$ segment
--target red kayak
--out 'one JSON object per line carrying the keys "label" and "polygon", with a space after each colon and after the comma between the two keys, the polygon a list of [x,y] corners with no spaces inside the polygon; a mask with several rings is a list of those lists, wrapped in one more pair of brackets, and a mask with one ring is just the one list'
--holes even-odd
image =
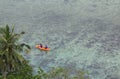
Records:
{"label": "red kayak", "polygon": [[40,45],[36,45],[35,47],[43,51],[50,51],[50,48],[48,48],[42,47],[41,49]]}

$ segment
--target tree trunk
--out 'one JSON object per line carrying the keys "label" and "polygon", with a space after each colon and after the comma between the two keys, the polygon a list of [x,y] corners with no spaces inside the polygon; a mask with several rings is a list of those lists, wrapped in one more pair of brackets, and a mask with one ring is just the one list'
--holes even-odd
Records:
{"label": "tree trunk", "polygon": [[2,75],[3,79],[6,79],[7,75],[7,72],[3,72]]}

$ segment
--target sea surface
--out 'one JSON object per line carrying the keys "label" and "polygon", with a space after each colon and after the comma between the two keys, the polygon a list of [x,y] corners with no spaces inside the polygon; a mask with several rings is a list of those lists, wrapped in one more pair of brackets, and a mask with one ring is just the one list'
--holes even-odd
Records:
{"label": "sea surface", "polygon": [[[91,79],[120,79],[120,25],[120,0],[0,0],[0,26],[6,27],[4,26],[7,24],[11,25],[10,26],[14,25],[15,27],[15,31],[18,33],[25,30],[26,34],[19,40],[28,44],[32,47],[31,53],[29,54],[24,54],[25,58],[30,61],[30,64],[35,68],[33,69],[37,70],[37,67],[41,67],[46,70],[47,70],[52,67],[56,67],[60,66],[69,68],[74,69],[81,69],[89,72],[89,75]],[[51,51],[46,54],[46,52],[40,51],[39,50],[35,48],[35,45],[40,43],[44,45],[49,45],[47,46],[51,48]]]}

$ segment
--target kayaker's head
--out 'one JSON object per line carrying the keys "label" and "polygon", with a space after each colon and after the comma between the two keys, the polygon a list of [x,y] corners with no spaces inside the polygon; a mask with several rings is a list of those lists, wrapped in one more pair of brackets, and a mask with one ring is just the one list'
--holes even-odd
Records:
{"label": "kayaker's head", "polygon": [[47,44],[45,47],[46,48],[48,48]]}
{"label": "kayaker's head", "polygon": [[42,44],[40,44],[41,49],[42,48]]}

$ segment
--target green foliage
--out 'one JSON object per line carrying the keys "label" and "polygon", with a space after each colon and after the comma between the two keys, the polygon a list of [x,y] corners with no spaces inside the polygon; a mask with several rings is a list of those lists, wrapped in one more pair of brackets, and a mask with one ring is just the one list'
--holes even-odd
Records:
{"label": "green foliage", "polygon": [[18,71],[13,72],[8,74],[7,79],[33,79],[32,71],[33,73],[32,68],[33,67],[29,66],[26,62],[26,64],[22,66],[22,68]]}
{"label": "green foliage", "polygon": [[85,76],[88,76],[88,72],[83,71],[79,70],[80,71],[77,71],[74,77],[71,78],[74,79],[91,79],[88,77],[85,78]]}
{"label": "green foliage", "polygon": [[[8,79],[34,79],[32,74],[33,70],[32,72],[32,67],[28,65],[28,63],[27,63],[25,64],[24,64],[20,70],[8,73],[7,78]],[[2,75],[0,78],[1,79],[3,79]]]}
{"label": "green foliage", "polygon": [[34,79],[49,79],[49,77],[48,73],[47,73],[42,69],[40,67],[38,72],[37,75],[34,76]]}
{"label": "green foliage", "polygon": [[56,68],[52,68],[49,72],[49,75],[51,79],[54,79],[52,78],[57,79],[68,79],[69,78],[68,74],[68,70],[60,67]]}
{"label": "green foliage", "polygon": [[5,79],[8,73],[11,72],[16,71],[21,69],[23,65],[26,61],[23,57],[24,56],[20,55],[20,52],[24,50],[23,49],[24,45],[27,49],[30,49],[29,45],[23,44],[25,43],[20,44],[18,41],[20,38],[22,34],[23,36],[24,32],[22,32],[19,34],[14,33],[14,26],[11,30],[7,24],[5,28],[1,27],[3,28],[0,28],[0,71],[2,74],[3,77],[4,75],[4,79]]}
{"label": "green foliage", "polygon": [[51,71],[45,72],[40,68],[37,75],[33,78],[38,79],[89,79],[89,77],[87,78],[85,78],[85,75],[89,75],[85,72],[83,71],[78,71],[74,74],[76,75],[71,76],[72,74],[71,75],[71,70],[69,69],[67,69],[59,67],[57,68],[53,68],[50,70]]}

